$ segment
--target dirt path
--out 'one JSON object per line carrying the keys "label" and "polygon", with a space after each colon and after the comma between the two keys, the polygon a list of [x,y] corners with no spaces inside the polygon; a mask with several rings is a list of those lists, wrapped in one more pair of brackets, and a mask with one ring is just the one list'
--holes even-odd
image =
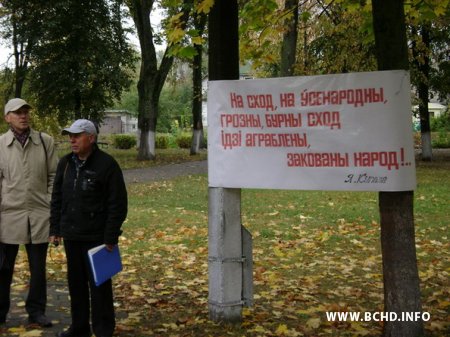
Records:
{"label": "dirt path", "polygon": [[142,169],[131,169],[123,171],[125,181],[127,184],[134,183],[140,183],[163,180],[170,179],[180,176],[191,175],[203,174],[207,174],[207,161],[206,160],[202,161],[197,161],[166,165],[153,167]]}

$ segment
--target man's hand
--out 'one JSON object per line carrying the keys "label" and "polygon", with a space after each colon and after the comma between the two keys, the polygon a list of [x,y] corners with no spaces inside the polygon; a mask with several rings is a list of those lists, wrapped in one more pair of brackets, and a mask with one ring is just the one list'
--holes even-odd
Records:
{"label": "man's hand", "polygon": [[114,244],[105,244],[107,250],[110,252],[113,250],[116,245]]}
{"label": "man's hand", "polygon": [[62,238],[58,236],[50,236],[49,239],[49,243],[53,244],[55,247],[59,246],[60,242],[61,242]]}

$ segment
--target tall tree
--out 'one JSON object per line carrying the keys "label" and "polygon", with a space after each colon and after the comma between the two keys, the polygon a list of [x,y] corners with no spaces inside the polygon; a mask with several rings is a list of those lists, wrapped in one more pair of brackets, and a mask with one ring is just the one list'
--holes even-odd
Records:
{"label": "tall tree", "polygon": [[[381,219],[381,237],[385,308],[384,312],[395,312],[399,315],[403,312],[421,312],[420,288],[416,256],[413,209],[413,191],[406,191],[402,192],[379,192],[379,204]],[[405,69],[409,68],[403,0],[392,0],[388,2],[381,0],[373,0],[372,3],[377,62],[379,70]],[[384,326],[383,337],[414,337],[423,335],[423,321],[387,321]],[[403,135],[407,138],[411,135]]]}
{"label": "tall tree", "polygon": [[135,54],[127,40],[122,23],[123,16],[121,10],[119,1],[111,0],[98,1],[82,0],[48,0],[43,14],[42,35],[33,50],[31,57],[32,66],[30,75],[30,89],[36,97],[38,112],[42,114],[53,112],[57,114],[61,123],[71,119],[83,117],[101,121],[104,109],[113,104],[114,99],[119,98],[123,90],[130,85],[131,70],[134,66]]}
{"label": "tall tree", "polygon": [[296,57],[296,53],[298,32],[298,0],[285,0],[286,24],[286,30],[283,35],[283,40],[281,49],[280,76],[292,76],[294,73],[294,69]]}
{"label": "tall tree", "polygon": [[413,40],[412,44],[413,64],[417,72],[416,76],[417,80],[417,88],[419,103],[419,109],[422,152],[421,156],[423,161],[432,161],[432,155],[431,133],[430,122],[430,117],[428,107],[429,101],[430,79],[430,26],[426,24],[420,28],[420,32],[417,32],[416,26],[411,30],[417,34],[413,34],[418,36],[421,41]]}
{"label": "tall tree", "polygon": [[[192,63],[193,67],[193,75],[192,79],[193,89],[192,110],[193,120],[193,135],[190,153],[192,155],[199,153],[199,150],[203,141],[202,105],[203,97],[203,93],[202,82],[203,78],[202,74],[203,58],[203,48],[202,43],[194,43],[195,53]],[[206,24],[207,15],[203,12],[194,12],[193,16],[194,18],[194,27],[199,37],[202,37]],[[201,38],[199,42],[203,42]]]}
{"label": "tall tree", "polygon": [[127,2],[136,27],[140,44],[141,54],[141,65],[138,86],[138,126],[140,133],[138,159],[143,160],[151,160],[155,158],[155,146],[156,128],[158,113],[158,105],[161,92],[163,86],[174,59],[171,49],[177,42],[177,36],[184,35],[184,29],[191,8],[192,0],[184,0],[180,8],[172,8],[170,20],[170,33],[174,37],[168,44],[158,68],[155,46],[155,38],[151,24],[150,14],[153,8],[154,0],[128,0]]}
{"label": "tall tree", "polygon": [[30,57],[34,48],[42,34],[43,13],[46,1],[6,0],[2,0],[0,3],[2,11],[1,14],[2,38],[9,42],[13,49],[14,65],[12,80],[8,91],[5,96],[6,101],[12,94],[16,97],[21,97],[24,85],[29,68]]}
{"label": "tall tree", "polygon": [[448,53],[450,32],[449,26],[450,18],[450,4],[449,0],[435,0],[425,1],[415,0],[408,3],[406,7],[407,21],[410,27],[411,55],[412,82],[416,88],[419,104],[419,111],[421,135],[422,160],[427,161],[432,160],[432,144],[431,139],[430,116],[428,106],[430,99],[433,95],[438,95],[442,98],[447,97],[450,93],[441,83],[448,82],[449,73],[444,65],[450,63],[450,58]]}

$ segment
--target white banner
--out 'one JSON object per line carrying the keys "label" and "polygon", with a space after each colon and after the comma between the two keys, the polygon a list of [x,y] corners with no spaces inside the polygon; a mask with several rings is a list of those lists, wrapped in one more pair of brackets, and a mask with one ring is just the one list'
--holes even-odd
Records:
{"label": "white banner", "polygon": [[208,167],[209,187],[325,190],[399,191],[415,189],[416,184],[411,112],[409,72],[401,70],[302,77],[293,77],[256,80],[210,81],[208,91]]}

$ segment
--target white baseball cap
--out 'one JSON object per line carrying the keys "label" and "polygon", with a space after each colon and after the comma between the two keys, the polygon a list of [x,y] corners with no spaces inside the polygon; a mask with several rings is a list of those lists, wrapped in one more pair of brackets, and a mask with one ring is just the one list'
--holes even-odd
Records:
{"label": "white baseball cap", "polygon": [[96,135],[97,135],[97,131],[95,126],[94,123],[86,119],[78,119],[68,128],[63,129],[62,134],[65,135],[69,133],[74,134],[82,133],[85,132],[89,134]]}
{"label": "white baseball cap", "polygon": [[31,105],[29,104],[24,100],[20,98],[12,98],[14,99],[10,99],[6,104],[4,109],[4,113],[6,116],[9,112],[18,110],[22,107],[25,106],[29,108],[31,108]]}

